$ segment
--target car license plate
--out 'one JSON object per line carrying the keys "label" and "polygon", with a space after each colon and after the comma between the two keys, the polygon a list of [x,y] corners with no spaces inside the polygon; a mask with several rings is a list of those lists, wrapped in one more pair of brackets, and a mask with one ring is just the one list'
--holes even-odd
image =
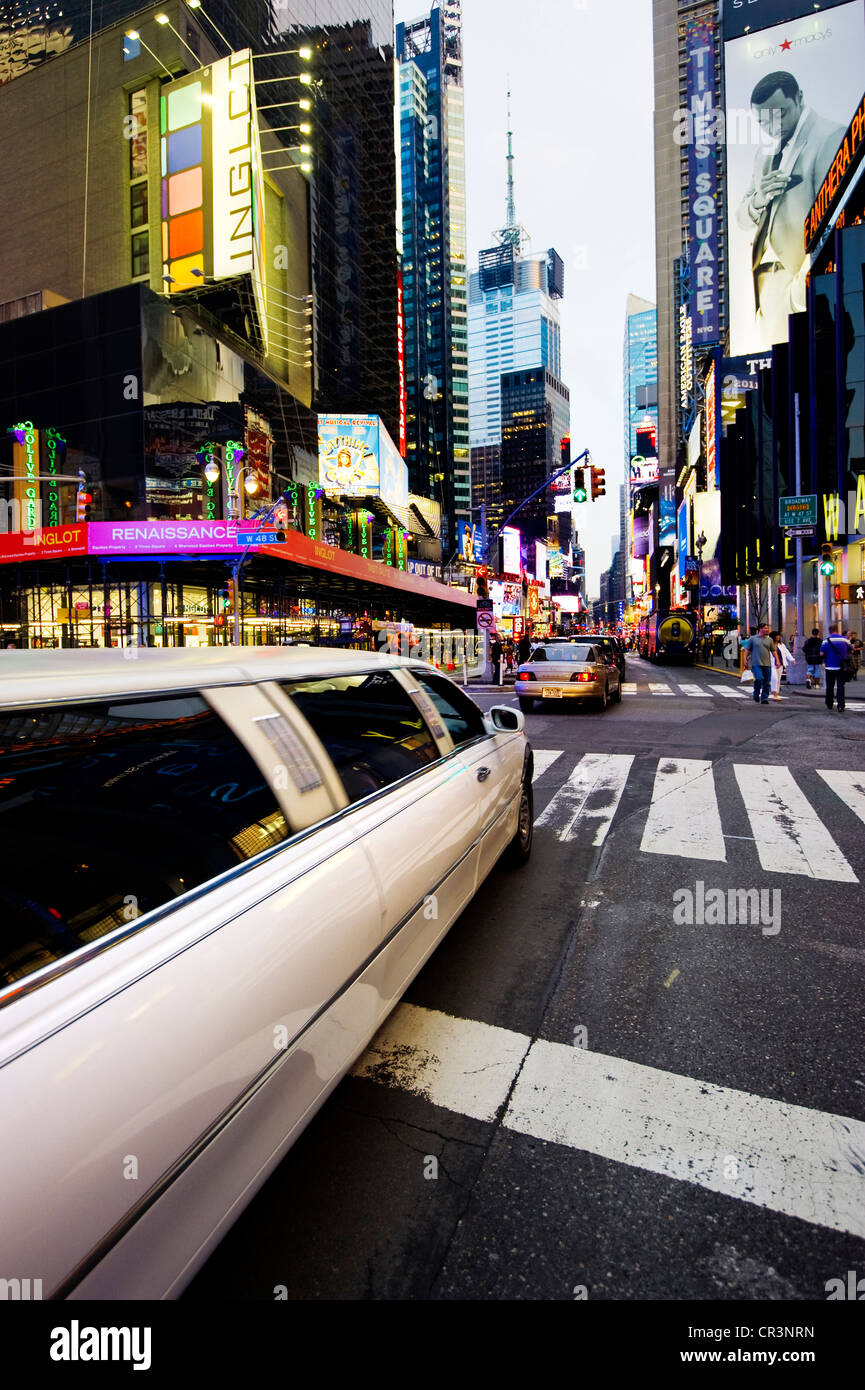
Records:
{"label": "car license plate", "polygon": [[562,698],[562,690],[556,687],[542,687],[542,698]]}

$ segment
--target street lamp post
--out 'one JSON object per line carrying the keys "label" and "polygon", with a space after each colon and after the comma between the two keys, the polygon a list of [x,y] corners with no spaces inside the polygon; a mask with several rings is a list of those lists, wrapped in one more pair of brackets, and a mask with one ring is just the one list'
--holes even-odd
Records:
{"label": "street lamp post", "polygon": [[698,554],[698,592],[697,597],[698,625],[700,629],[700,637],[702,640],[703,632],[703,612],[702,589],[702,578],[703,550],[707,542],[707,538],[703,530],[695,540],[695,544]]}
{"label": "street lamp post", "polygon": [[[229,520],[241,521],[240,509],[240,489],[241,477],[244,481],[244,490],[249,497],[258,492],[258,480],[245,464],[237,470],[233,486],[229,486],[228,492],[229,510]],[[232,570],[234,585],[233,644],[239,646],[241,633],[241,607],[240,574],[249,546],[248,544]],[[204,469],[204,475],[208,482],[215,483],[221,476],[221,466],[211,457]],[[285,499],[281,496],[270,510],[271,512]]]}

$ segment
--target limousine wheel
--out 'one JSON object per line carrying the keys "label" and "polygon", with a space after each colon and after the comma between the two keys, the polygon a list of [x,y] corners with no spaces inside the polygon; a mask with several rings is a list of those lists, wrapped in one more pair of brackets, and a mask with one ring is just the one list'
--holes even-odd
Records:
{"label": "limousine wheel", "polygon": [[504,861],[512,867],[520,867],[528,861],[532,851],[534,818],[533,807],[533,790],[531,781],[528,779],[523,782],[520,801],[518,826],[516,834],[505,852]]}

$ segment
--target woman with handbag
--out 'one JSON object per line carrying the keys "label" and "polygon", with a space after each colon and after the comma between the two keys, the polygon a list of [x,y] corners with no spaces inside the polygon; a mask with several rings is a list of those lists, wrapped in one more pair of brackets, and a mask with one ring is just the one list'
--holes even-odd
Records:
{"label": "woman with handbag", "polygon": [[773,632],[771,636],[775,643],[775,650],[773,654],[773,663],[771,671],[771,693],[773,700],[781,701],[780,688],[781,680],[787,666],[793,659],[792,654],[784,642],[780,632]]}

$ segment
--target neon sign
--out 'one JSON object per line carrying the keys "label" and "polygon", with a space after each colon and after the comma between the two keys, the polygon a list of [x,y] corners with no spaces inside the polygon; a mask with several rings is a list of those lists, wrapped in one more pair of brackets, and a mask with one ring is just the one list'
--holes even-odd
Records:
{"label": "neon sign", "polygon": [[[48,427],[45,432],[46,448],[48,458],[47,469],[49,480],[56,477],[59,471],[58,464],[58,454],[61,449],[66,450],[66,441],[54,427]],[[58,483],[49,481],[48,502],[48,526],[53,527],[59,525],[61,520],[59,502]]]}
{"label": "neon sign", "polygon": [[23,491],[23,530],[31,532],[40,526],[40,507],[38,495],[37,481],[39,470],[39,432],[34,427],[32,419],[18,424],[14,428],[18,449],[24,454],[23,465],[24,472],[23,485],[19,483],[15,485],[15,492]]}

